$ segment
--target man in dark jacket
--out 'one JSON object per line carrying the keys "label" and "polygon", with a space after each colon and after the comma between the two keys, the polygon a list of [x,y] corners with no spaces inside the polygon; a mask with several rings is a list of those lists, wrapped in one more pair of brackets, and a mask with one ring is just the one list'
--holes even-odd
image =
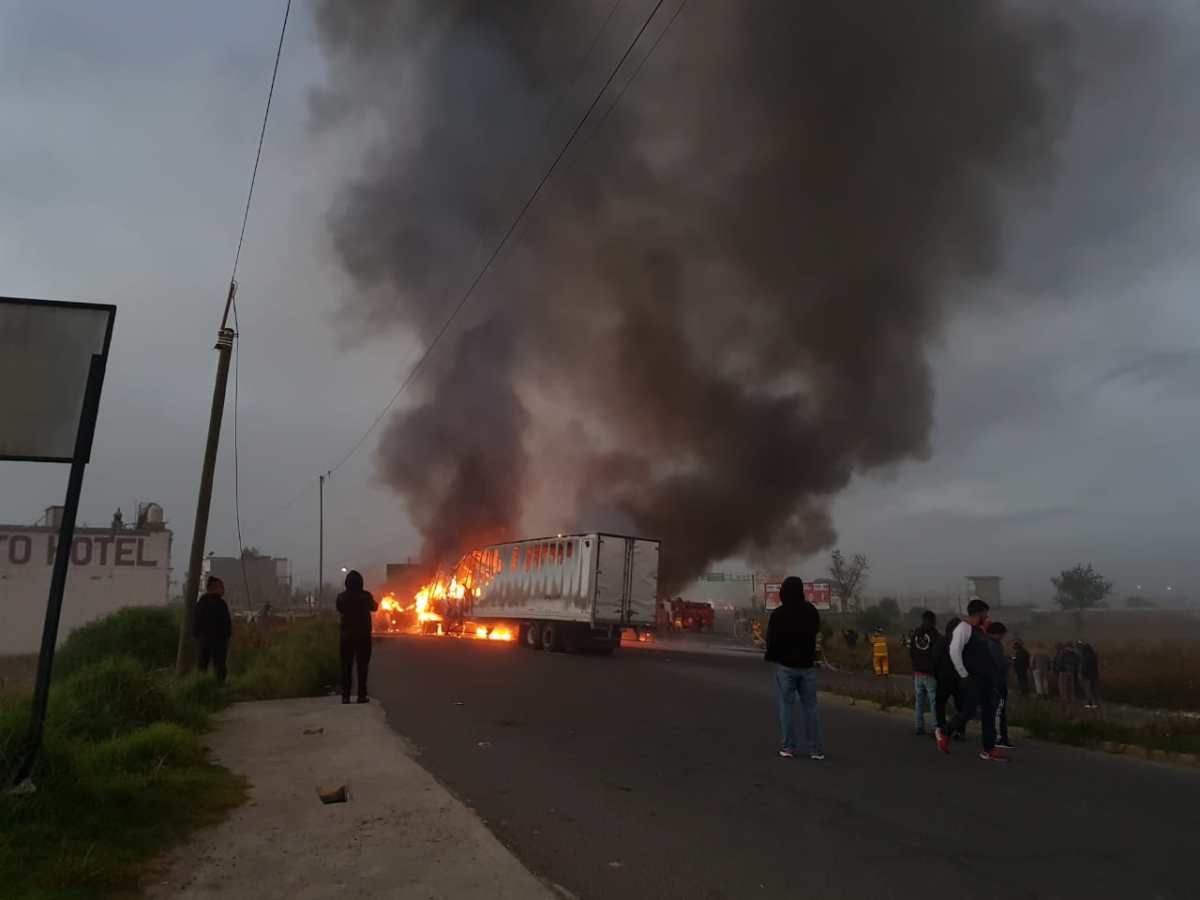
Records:
{"label": "man in dark jacket", "polygon": [[1053,663],[1053,671],[1057,677],[1059,698],[1062,703],[1068,706],[1074,703],[1081,659],[1075,648],[1067,644],[1059,643],[1057,647]]}
{"label": "man in dark jacket", "polygon": [[1078,654],[1080,659],[1080,683],[1083,690],[1086,709],[1099,709],[1097,688],[1098,680],[1098,656],[1093,646],[1085,640],[1077,641]]}
{"label": "man in dark jacket", "polygon": [[219,577],[211,576],[206,580],[206,591],[197,601],[194,613],[193,631],[198,647],[198,668],[201,673],[207,673],[210,663],[214,668],[218,683],[224,684],[227,674],[227,658],[232,629],[230,613],[224,597],[225,586]]}
{"label": "man in dark jacket", "polygon": [[1004,647],[1004,642],[1007,632],[1006,626],[1000,622],[993,621],[988,624],[986,631],[990,641],[989,647],[995,668],[993,693],[995,714],[996,747],[1003,749],[1015,749],[1008,738],[1008,677],[1010,662]]}
{"label": "man in dark jacket", "polygon": [[[933,656],[934,673],[937,681],[934,707],[936,726],[935,734],[947,730],[947,707],[949,700],[954,699],[956,710],[962,706],[961,692],[961,680],[949,657],[949,647],[952,636],[961,619],[953,616],[947,623],[943,634],[936,643]],[[964,735],[960,733],[952,736],[961,739]]]}
{"label": "man in dark jacket", "polygon": [[[995,750],[995,666],[985,630],[989,608],[988,603],[974,597],[968,604],[966,618],[957,625],[951,637],[949,651],[950,659],[961,680],[962,705],[948,728],[950,733],[962,730],[968,721],[978,713],[981,725],[982,749],[979,757],[986,761],[1007,762],[1007,758]],[[950,748],[949,737],[945,730],[939,729],[937,733],[938,748],[947,754]]]}
{"label": "man in dark jacket", "polygon": [[1029,692],[1029,680],[1031,665],[1031,655],[1021,639],[1014,639],[1013,644],[1013,668],[1021,696],[1027,696]]}
{"label": "man in dark jacket", "polygon": [[925,735],[925,710],[935,711],[935,701],[937,693],[937,682],[934,658],[937,645],[941,638],[936,626],[936,615],[930,610],[925,610],[922,614],[922,625],[912,633],[909,643],[909,652],[914,680],[916,735]]}
{"label": "man in dark jacket", "polygon": [[358,571],[352,570],[345,577],[345,590],[337,596],[336,607],[341,616],[340,647],[342,678],[342,703],[350,703],[352,670],[357,669],[358,703],[368,703],[367,678],[371,651],[372,613],[378,609],[377,603],[371,594],[363,589],[363,577]]}
{"label": "man in dark jacket", "polygon": [[776,664],[776,680],[781,741],[779,756],[792,759],[797,751],[794,704],[798,697],[801,704],[809,757],[815,760],[824,760],[823,740],[817,703],[816,658],[817,637],[820,627],[820,617],[815,607],[805,599],[803,580],[792,575],[782,582],[779,593],[781,604],[770,616],[767,632],[765,660]]}

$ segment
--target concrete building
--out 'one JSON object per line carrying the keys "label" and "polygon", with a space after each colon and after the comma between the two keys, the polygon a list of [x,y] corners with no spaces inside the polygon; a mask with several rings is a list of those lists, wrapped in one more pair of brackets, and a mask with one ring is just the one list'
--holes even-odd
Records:
{"label": "concrete building", "polygon": [[1000,583],[1003,579],[999,576],[983,575],[966,576],[967,597],[976,596],[994,609],[1002,605]]}
{"label": "concrete building", "polygon": [[[78,526],[74,534],[59,631],[60,642],[71,630],[126,606],[165,606],[168,601],[172,536],[164,521],[162,508],[156,503],[140,504],[136,524],[127,528],[119,511],[107,528]],[[37,653],[40,643],[63,508],[52,505],[36,525],[0,525],[0,647],[0,655]]]}
{"label": "concrete building", "polygon": [[275,558],[267,556],[249,556],[245,558],[209,556],[205,559],[202,572],[201,589],[206,578],[213,574],[225,583],[225,599],[231,611],[259,611],[266,603],[277,609],[289,606],[291,599],[291,581],[289,561],[285,558]]}

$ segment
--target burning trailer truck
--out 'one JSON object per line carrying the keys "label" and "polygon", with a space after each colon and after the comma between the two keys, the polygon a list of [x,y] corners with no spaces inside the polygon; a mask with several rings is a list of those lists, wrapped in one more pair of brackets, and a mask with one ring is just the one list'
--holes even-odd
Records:
{"label": "burning trailer truck", "polygon": [[529,649],[612,652],[619,644],[623,629],[651,629],[655,626],[659,560],[659,541],[602,533],[586,533],[501,543],[468,552],[449,570],[442,570],[416,593],[411,604],[403,605],[385,595],[375,621],[387,631],[398,621],[423,633],[497,640],[517,639]]}

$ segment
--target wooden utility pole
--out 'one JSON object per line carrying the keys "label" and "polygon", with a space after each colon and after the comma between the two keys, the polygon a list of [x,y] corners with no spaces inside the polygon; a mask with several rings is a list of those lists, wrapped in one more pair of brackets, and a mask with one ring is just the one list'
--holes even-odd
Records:
{"label": "wooden utility pole", "polygon": [[235,331],[227,326],[236,291],[236,281],[231,281],[215,348],[218,353],[218,364],[210,414],[210,419],[195,516],[178,643],[176,669],[178,675],[188,674],[195,662],[195,647],[192,637],[196,601],[198,599],[213,485],[232,349]]}
{"label": "wooden utility pole", "polygon": [[319,552],[318,575],[317,605],[318,609],[323,608],[323,589],[324,585],[323,576],[323,491],[326,475],[321,475],[319,478]]}

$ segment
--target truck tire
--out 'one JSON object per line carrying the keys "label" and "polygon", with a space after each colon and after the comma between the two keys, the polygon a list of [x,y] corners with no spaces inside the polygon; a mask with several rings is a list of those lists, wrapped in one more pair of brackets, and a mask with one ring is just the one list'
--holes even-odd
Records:
{"label": "truck tire", "polygon": [[564,649],[562,628],[557,622],[544,622],[541,627],[541,643],[543,648],[553,652],[562,652]]}
{"label": "truck tire", "polygon": [[521,630],[522,643],[526,648],[534,650],[539,650],[543,648],[542,634],[542,627],[541,623],[535,622],[530,622],[522,625]]}

